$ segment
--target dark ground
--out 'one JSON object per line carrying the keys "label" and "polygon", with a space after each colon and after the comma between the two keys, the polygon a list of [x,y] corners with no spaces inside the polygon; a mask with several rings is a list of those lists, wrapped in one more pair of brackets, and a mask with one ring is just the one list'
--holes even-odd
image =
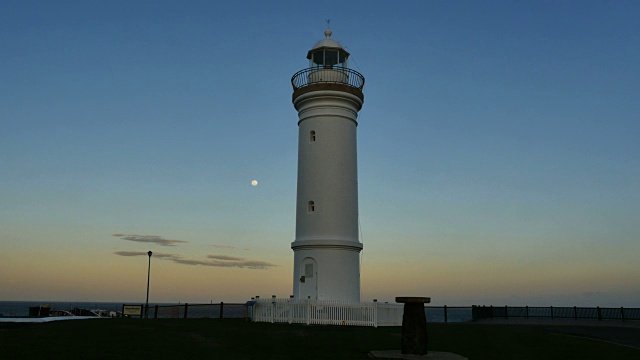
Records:
{"label": "dark ground", "polygon": [[[0,323],[0,359],[131,359],[152,358],[157,360],[196,359],[210,358],[221,359],[364,359],[371,350],[395,350],[400,348],[401,329],[397,327],[377,327],[315,326],[245,322],[241,319],[94,319],[85,320],[58,321],[47,323]],[[474,360],[517,360],[618,359],[640,360],[640,322],[590,322],[495,320],[470,323],[428,323],[429,350],[453,352]]]}
{"label": "dark ground", "polygon": [[603,321],[581,320],[545,319],[488,319],[476,322],[482,324],[494,325],[524,331],[531,331],[575,336],[598,340],[632,347],[640,349],[640,321]]}

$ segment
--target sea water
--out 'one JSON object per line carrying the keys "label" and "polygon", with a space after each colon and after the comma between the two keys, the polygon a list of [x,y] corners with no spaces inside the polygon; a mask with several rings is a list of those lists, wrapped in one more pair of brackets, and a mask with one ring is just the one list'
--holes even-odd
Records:
{"label": "sea water", "polygon": [[112,311],[121,311],[123,303],[107,302],[63,302],[41,301],[0,301],[0,316],[6,317],[21,316],[29,316],[29,307],[45,306],[48,305],[53,309],[60,310],[69,310],[76,308],[92,310],[96,309]]}

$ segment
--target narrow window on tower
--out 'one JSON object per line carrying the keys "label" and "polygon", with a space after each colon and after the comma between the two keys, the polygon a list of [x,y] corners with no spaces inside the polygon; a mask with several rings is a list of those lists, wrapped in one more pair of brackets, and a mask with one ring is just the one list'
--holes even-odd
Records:
{"label": "narrow window on tower", "polygon": [[315,205],[313,201],[309,201],[308,204],[308,208],[307,206],[308,213],[313,213],[315,210]]}
{"label": "narrow window on tower", "polygon": [[315,131],[311,131],[310,134],[310,142],[315,142],[316,140],[316,133]]}

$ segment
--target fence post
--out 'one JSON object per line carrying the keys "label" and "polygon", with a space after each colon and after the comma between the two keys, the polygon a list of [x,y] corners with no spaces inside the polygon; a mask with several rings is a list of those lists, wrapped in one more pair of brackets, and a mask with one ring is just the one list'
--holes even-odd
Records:
{"label": "fence post", "polygon": [[525,307],[526,311],[526,317],[528,320],[529,316],[529,307],[527,306]]}
{"label": "fence post", "polygon": [[184,314],[184,319],[187,319],[188,317],[188,303],[185,303]]}
{"label": "fence post", "polygon": [[491,318],[492,320],[494,316],[493,311],[493,307],[494,306],[490,305],[491,314]]}
{"label": "fence post", "polygon": [[551,315],[551,319],[553,319],[554,318],[553,307],[554,306],[550,306]]}
{"label": "fence post", "polygon": [[448,322],[448,318],[447,307],[448,306],[444,305],[444,322],[446,323]]}
{"label": "fence post", "polygon": [[624,315],[624,309],[625,308],[621,307],[621,318],[623,322],[625,320]]}
{"label": "fence post", "polygon": [[307,312],[306,321],[307,325],[310,325],[311,311],[311,303],[310,296],[308,296],[307,301]]}
{"label": "fence post", "polygon": [[271,318],[271,323],[274,323],[275,313],[276,306],[275,295],[272,295],[272,299]]}
{"label": "fence post", "polygon": [[123,304],[122,307],[121,316],[124,318],[125,317],[124,312],[125,304]]}
{"label": "fence post", "polygon": [[375,299],[373,300],[374,304],[374,328],[377,328],[378,326],[378,304],[377,299]]}
{"label": "fence post", "polygon": [[294,296],[292,295],[291,294],[287,303],[288,319],[288,323],[291,324],[292,324],[293,316],[293,308],[291,304],[291,300],[292,301]]}
{"label": "fence post", "polygon": [[508,319],[508,308],[506,304],[505,307],[505,319]]}
{"label": "fence post", "polygon": [[158,315],[158,306],[157,304],[155,305],[154,318],[157,319]]}
{"label": "fence post", "polygon": [[574,320],[577,320],[577,306],[574,306]]}
{"label": "fence post", "polygon": [[602,320],[601,311],[600,307],[598,305],[597,310],[597,316],[599,321],[601,321]]}
{"label": "fence post", "polygon": [[222,319],[223,319],[223,314],[224,302],[222,302],[220,303],[220,307],[219,318]]}

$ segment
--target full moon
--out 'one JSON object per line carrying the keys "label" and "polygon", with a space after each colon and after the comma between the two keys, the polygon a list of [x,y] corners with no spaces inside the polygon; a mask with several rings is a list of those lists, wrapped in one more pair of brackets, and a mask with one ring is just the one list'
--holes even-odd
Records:
{"label": "full moon", "polygon": [[251,185],[255,187],[256,186],[258,185],[258,181],[256,180],[252,180],[251,183]]}

